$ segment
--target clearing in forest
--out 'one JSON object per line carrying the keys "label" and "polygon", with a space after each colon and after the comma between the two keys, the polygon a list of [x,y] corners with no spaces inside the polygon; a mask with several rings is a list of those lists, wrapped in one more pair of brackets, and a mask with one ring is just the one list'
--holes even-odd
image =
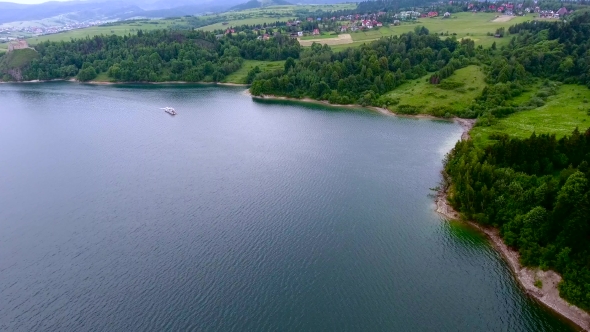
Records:
{"label": "clearing in forest", "polygon": [[[565,84],[560,87],[556,95],[548,97],[545,105],[534,109],[515,113],[499,120],[491,126],[476,126],[470,133],[476,144],[484,145],[489,143],[491,134],[499,133],[511,135],[511,137],[528,138],[534,132],[538,134],[547,133],[555,134],[559,138],[570,134],[577,127],[584,132],[590,125],[590,89],[582,85]],[[534,93],[539,93],[540,86],[535,86],[528,92],[516,98],[516,102],[526,102],[532,98],[538,98]]]}
{"label": "clearing in forest", "polygon": [[397,104],[389,107],[390,110],[396,113],[403,113],[412,114],[425,113],[437,116],[445,116],[447,112],[454,111],[460,111],[466,109],[481,92],[485,86],[485,74],[478,66],[473,65],[457,70],[454,74],[444,80],[438,85],[430,84],[427,76],[409,82],[404,84],[387,94],[387,96],[395,100]]}

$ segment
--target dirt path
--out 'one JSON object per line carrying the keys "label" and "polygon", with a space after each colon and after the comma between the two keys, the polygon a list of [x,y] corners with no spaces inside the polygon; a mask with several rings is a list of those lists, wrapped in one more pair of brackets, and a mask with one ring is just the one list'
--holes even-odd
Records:
{"label": "dirt path", "polygon": [[493,20],[491,21],[495,23],[507,22],[513,19],[516,16],[502,15],[500,16],[499,16]]}
{"label": "dirt path", "polygon": [[325,38],[305,40],[298,38],[298,40],[301,46],[310,46],[315,42],[321,44],[333,46],[334,45],[340,45],[349,44],[353,43],[353,40],[350,34],[343,34],[339,35],[335,38]]}

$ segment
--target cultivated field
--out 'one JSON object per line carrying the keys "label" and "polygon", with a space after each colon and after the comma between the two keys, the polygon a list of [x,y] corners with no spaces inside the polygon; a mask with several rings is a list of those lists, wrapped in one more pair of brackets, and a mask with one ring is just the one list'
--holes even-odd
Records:
{"label": "cultivated field", "polygon": [[337,45],[341,45],[352,44],[353,40],[350,34],[342,34],[332,38],[327,38],[309,39],[305,40],[299,39],[299,42],[301,46],[311,46],[315,41],[315,43],[319,43],[324,45],[328,45],[332,46]]}

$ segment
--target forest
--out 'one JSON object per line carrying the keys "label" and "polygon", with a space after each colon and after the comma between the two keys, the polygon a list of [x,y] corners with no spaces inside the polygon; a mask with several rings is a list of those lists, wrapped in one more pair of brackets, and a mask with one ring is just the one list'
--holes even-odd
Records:
{"label": "forest", "polygon": [[490,226],[497,227],[506,244],[519,250],[522,265],[556,270],[565,278],[559,286],[561,296],[580,307],[590,311],[590,202],[590,128],[583,133],[576,129],[571,135],[558,140],[554,135],[533,135],[527,139],[496,137],[497,143],[484,149],[476,148],[472,141],[460,141],[447,158],[445,169],[450,185],[448,189],[449,202],[468,219]]}
{"label": "forest", "polygon": [[212,33],[192,30],[182,31],[156,30],[144,33],[140,30],[136,35],[116,36],[98,36],[66,42],[45,42],[34,46],[39,56],[23,70],[23,80],[38,80],[60,79],[74,77],[81,81],[90,81],[101,73],[106,73],[113,81],[142,82],[183,81],[193,82],[206,81],[219,82],[227,75],[241,68],[244,59],[263,60],[280,60],[299,57],[300,47],[297,41],[283,36],[277,36],[267,41],[257,39],[257,35],[250,31],[240,34],[230,34],[219,39]]}

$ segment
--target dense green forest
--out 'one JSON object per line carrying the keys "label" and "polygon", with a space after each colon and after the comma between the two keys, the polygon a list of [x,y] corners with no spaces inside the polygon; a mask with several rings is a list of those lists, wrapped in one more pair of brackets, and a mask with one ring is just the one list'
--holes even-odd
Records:
{"label": "dense green forest", "polygon": [[211,81],[218,82],[227,75],[239,69],[242,65],[243,59],[266,60],[283,60],[289,57],[298,58],[300,47],[297,41],[280,35],[267,41],[259,40],[252,31],[229,35],[219,39],[212,33],[200,31],[178,31],[157,30],[145,33],[140,30],[136,35],[118,36],[99,36],[66,42],[45,42],[34,46],[40,56],[23,69],[23,80],[43,80],[76,77],[82,81],[92,80],[100,73],[106,72],[110,78],[116,81],[158,82],[163,81]]}
{"label": "dense green forest", "polygon": [[534,135],[525,140],[497,136],[497,143],[485,149],[476,148],[471,140],[459,142],[449,156],[445,169],[451,184],[448,191],[451,204],[467,218],[482,224],[498,227],[507,245],[517,248],[521,255],[521,263],[527,266],[539,266],[544,269],[554,269],[563,275],[564,281],[558,286],[562,297],[586,310],[590,309],[590,129],[583,134],[577,130],[570,136],[557,140],[554,135]]}

